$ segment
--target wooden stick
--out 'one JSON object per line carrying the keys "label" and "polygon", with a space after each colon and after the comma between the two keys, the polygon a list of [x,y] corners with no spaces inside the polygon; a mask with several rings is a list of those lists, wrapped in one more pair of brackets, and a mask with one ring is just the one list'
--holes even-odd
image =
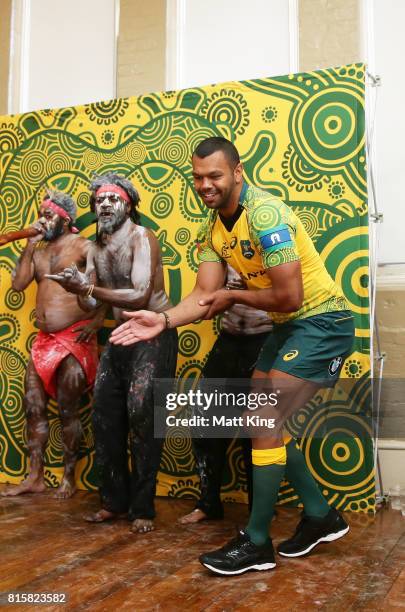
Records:
{"label": "wooden stick", "polygon": [[21,239],[32,237],[38,235],[40,232],[36,229],[32,227],[4,234],[0,234],[0,247],[10,242],[15,241]]}

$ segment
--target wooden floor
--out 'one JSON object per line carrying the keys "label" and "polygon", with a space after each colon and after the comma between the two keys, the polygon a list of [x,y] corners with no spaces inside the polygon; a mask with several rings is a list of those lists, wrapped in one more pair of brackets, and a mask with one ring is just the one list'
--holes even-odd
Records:
{"label": "wooden floor", "polygon": [[[15,498],[0,498],[0,592],[40,593],[45,592],[66,592],[68,601],[67,605],[13,606],[7,610],[27,610],[34,607],[41,610],[142,611],[156,610],[173,611],[244,611],[325,610],[329,611],[366,610],[393,610],[405,608],[405,520],[398,511],[383,509],[374,516],[353,513],[345,515],[351,527],[349,534],[338,542],[325,545],[308,558],[294,559],[277,558],[277,568],[271,571],[247,573],[241,576],[224,578],[213,575],[199,564],[197,558],[200,553],[218,547],[233,534],[237,524],[244,526],[247,516],[247,507],[237,504],[226,505],[226,520],[205,523],[185,528],[176,524],[177,517],[192,508],[192,501],[157,499],[157,531],[146,535],[132,535],[126,521],[100,525],[89,525],[81,519],[83,512],[98,507],[97,494],[78,492],[71,501],[56,501],[48,494]],[[275,543],[291,534],[298,519],[298,510],[281,508],[271,528]]]}

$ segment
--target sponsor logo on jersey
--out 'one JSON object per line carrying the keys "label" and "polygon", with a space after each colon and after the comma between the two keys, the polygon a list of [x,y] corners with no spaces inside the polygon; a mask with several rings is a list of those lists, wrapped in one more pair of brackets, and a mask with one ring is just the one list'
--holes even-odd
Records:
{"label": "sponsor logo on jersey", "polygon": [[331,361],[328,369],[331,376],[334,376],[339,371],[341,364],[342,366],[343,359],[340,355]]}
{"label": "sponsor logo on jersey", "polygon": [[299,352],[299,351],[295,349],[290,351],[283,356],[283,360],[286,361],[290,361],[294,359],[298,356]]}
{"label": "sponsor logo on jersey", "polygon": [[240,244],[242,252],[242,254],[245,258],[250,259],[253,257],[255,252],[251,245],[251,242],[248,240],[240,240]]}
{"label": "sponsor logo on jersey", "polygon": [[243,280],[248,281],[254,278],[257,278],[266,274],[267,273],[263,270],[259,270],[261,271],[251,272],[247,272],[249,273],[245,274],[241,272],[240,274]]}

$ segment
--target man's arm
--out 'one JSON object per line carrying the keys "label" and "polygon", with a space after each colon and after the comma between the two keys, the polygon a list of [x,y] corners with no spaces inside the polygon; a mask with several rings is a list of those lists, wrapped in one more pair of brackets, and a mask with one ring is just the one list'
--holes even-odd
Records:
{"label": "man's arm", "polygon": [[85,275],[79,272],[74,268],[65,268],[61,273],[53,275],[45,275],[57,282],[68,291],[78,295],[79,303],[83,309],[88,310],[95,307],[97,303],[101,302],[118,308],[136,310],[148,305],[153,288],[155,276],[160,257],[158,240],[149,231],[133,237],[134,243],[128,247],[133,249],[133,258],[130,276],[132,284],[132,288],[115,289],[107,288],[95,285],[96,279],[93,257],[90,251]]}
{"label": "man's arm", "polygon": [[38,235],[28,239],[27,244],[20,257],[12,274],[12,288],[16,291],[22,291],[33,281],[35,274],[34,256],[36,247],[36,243],[43,239],[43,225],[37,222],[31,226],[41,231]]}
{"label": "man's arm", "polygon": [[270,288],[253,290],[235,290],[229,291],[221,289],[204,300],[202,304],[210,306],[205,318],[209,319],[229,308],[236,303],[271,312],[280,312],[284,313],[295,312],[301,307],[303,299],[303,287],[302,280],[301,265],[299,261],[292,261],[294,262],[285,263],[266,270],[267,275],[271,281],[272,285]]}
{"label": "man's arm", "polygon": [[[195,286],[191,293],[187,296],[176,306],[166,311],[170,327],[176,327],[184,325],[205,317],[210,307],[202,303],[224,284],[226,271],[224,265],[219,262],[202,262],[199,267]],[[158,335],[167,327],[167,319],[163,314],[146,311],[131,312],[124,313],[130,318],[127,322],[115,329],[110,336],[110,342],[117,344],[128,345],[141,340],[148,340]]]}
{"label": "man's arm", "polygon": [[100,306],[95,298],[87,295],[90,288],[95,285],[97,281],[94,260],[93,244],[90,244],[87,250],[86,267],[84,274],[77,272],[77,274],[81,279],[87,289],[85,295],[77,294],[77,300],[80,307],[83,310],[87,312],[92,312]]}
{"label": "man's arm", "polygon": [[[75,328],[75,332],[78,332],[76,339],[76,343],[89,342],[94,334],[103,327],[105,318],[109,309],[108,305],[103,303],[99,304],[94,298],[77,295],[77,300],[81,309],[89,313],[90,320],[87,324]],[[84,274],[77,271],[78,276],[81,277],[83,282],[88,283],[96,283],[96,273],[94,261],[93,243],[85,239],[82,244],[82,257],[86,259],[86,268]]]}
{"label": "man's arm", "polygon": [[210,296],[213,292],[224,286],[226,270],[222,263],[214,262],[202,262],[199,267],[195,285],[191,293],[187,296],[176,306],[167,311],[170,321],[171,327],[179,327],[206,317],[209,307],[202,304],[206,298]]}

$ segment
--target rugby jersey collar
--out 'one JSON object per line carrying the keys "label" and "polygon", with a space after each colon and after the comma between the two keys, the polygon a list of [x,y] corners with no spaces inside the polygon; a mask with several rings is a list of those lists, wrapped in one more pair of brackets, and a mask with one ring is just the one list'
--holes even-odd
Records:
{"label": "rugby jersey collar", "polygon": [[220,219],[223,225],[229,233],[232,230],[242,213],[244,209],[243,205],[248,187],[248,184],[244,181],[240,195],[237,209],[236,209],[234,214],[230,217],[223,217],[218,210],[217,212]]}

